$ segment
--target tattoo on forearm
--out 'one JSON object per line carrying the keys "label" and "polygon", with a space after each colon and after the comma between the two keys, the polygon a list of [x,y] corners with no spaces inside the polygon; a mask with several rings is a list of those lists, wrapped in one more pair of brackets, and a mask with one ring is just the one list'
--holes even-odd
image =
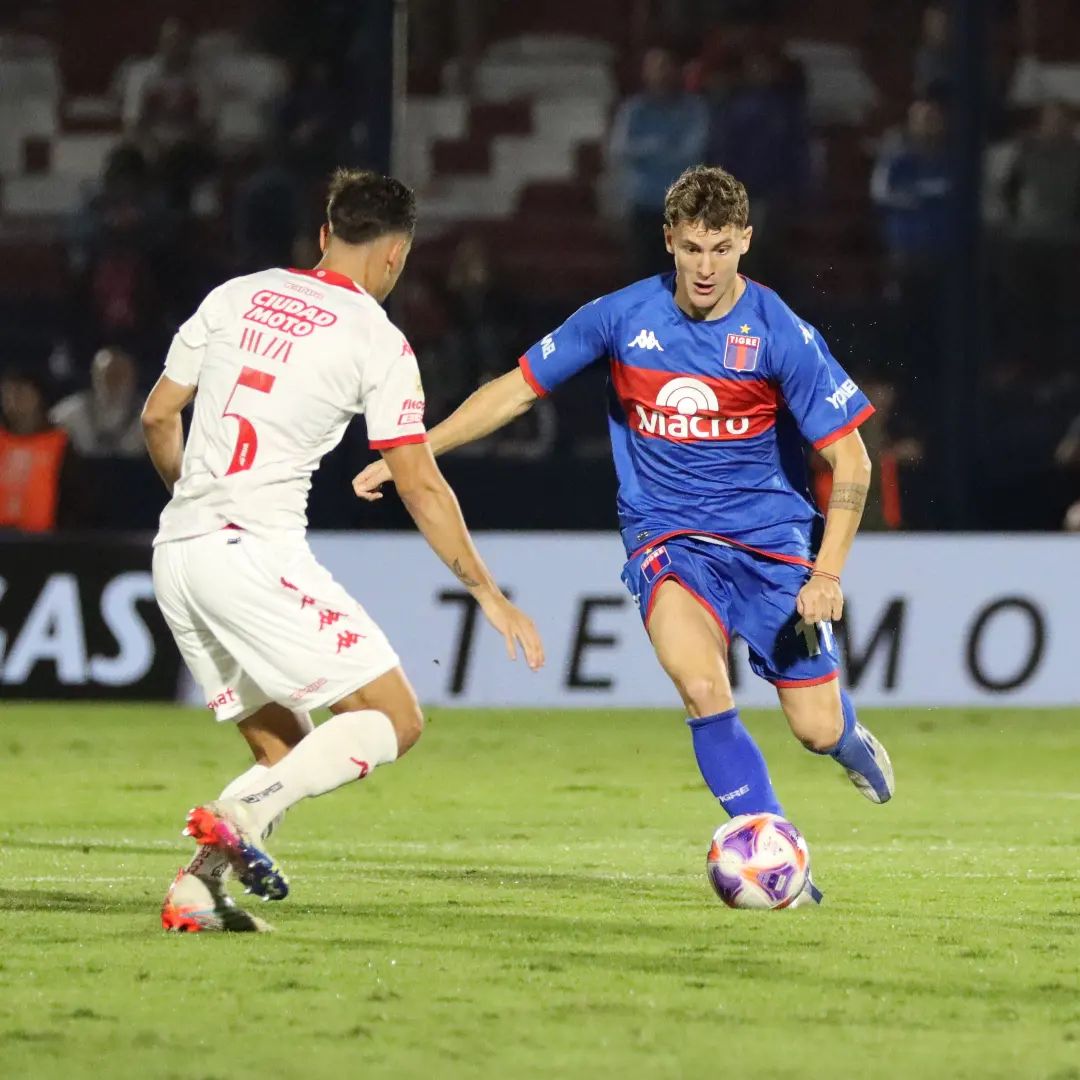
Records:
{"label": "tattoo on forearm", "polygon": [[829,502],[829,508],[841,509],[861,513],[865,507],[868,491],[868,485],[853,483],[834,484]]}
{"label": "tattoo on forearm", "polygon": [[480,583],[469,576],[462,568],[460,559],[454,559],[451,565],[452,570],[461,583],[467,587],[477,587]]}

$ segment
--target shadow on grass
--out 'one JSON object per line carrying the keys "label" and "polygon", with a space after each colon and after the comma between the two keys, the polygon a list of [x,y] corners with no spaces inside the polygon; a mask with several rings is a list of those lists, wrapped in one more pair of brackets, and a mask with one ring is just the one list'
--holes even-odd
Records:
{"label": "shadow on grass", "polygon": [[0,838],[0,845],[5,849],[38,850],[43,851],[71,851],[86,854],[94,853],[160,856],[168,851],[167,847],[160,845],[141,845],[128,843],[80,840],[76,839],[64,840],[31,840],[5,836]]}
{"label": "shadow on grass", "polygon": [[0,912],[73,912],[103,914],[145,914],[147,910],[146,901],[139,899],[104,898],[95,894],[43,889],[20,889],[0,888]]}

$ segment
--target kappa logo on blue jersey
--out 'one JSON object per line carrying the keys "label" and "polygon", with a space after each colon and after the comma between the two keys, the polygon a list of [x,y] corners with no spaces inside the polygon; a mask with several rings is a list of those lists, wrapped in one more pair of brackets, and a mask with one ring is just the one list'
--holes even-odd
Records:
{"label": "kappa logo on blue jersey", "polygon": [[724,368],[737,371],[754,371],[757,366],[761,340],[759,336],[742,333],[729,333],[727,337],[723,361]]}
{"label": "kappa logo on blue jersey", "polygon": [[637,336],[628,343],[627,348],[635,347],[647,350],[657,350],[661,352],[665,351],[657,339],[655,333],[651,330],[642,329]]}
{"label": "kappa logo on blue jersey", "polygon": [[651,583],[667,568],[671,566],[671,558],[665,547],[661,546],[648,553],[643,561],[641,569],[647,583]]}

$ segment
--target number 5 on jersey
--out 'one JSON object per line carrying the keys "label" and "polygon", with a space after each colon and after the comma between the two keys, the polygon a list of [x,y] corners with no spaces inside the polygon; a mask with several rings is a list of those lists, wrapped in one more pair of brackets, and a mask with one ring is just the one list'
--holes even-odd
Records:
{"label": "number 5 on jersey", "polygon": [[246,388],[267,394],[271,392],[275,382],[275,376],[244,365],[225,405],[222,416],[235,419],[239,426],[236,444],[226,476],[250,469],[254,463],[258,447],[257,433],[251,421],[239,413],[229,411],[234,397],[239,389]]}

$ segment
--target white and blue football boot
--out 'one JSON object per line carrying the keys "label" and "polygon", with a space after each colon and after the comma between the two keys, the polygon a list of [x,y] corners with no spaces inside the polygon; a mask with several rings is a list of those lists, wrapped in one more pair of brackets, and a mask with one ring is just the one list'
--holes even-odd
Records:
{"label": "white and blue football boot", "polygon": [[790,908],[796,908],[809,905],[821,905],[823,901],[823,893],[814,884],[810,875],[808,873],[805,885],[799,895],[787,906]]}
{"label": "white and blue football boot", "polygon": [[894,770],[888,752],[872,733],[857,721],[851,737],[857,738],[865,752],[859,755],[859,768],[847,767],[846,771],[849,778],[860,793],[870,801],[879,804],[887,802],[893,795],[895,790]]}

